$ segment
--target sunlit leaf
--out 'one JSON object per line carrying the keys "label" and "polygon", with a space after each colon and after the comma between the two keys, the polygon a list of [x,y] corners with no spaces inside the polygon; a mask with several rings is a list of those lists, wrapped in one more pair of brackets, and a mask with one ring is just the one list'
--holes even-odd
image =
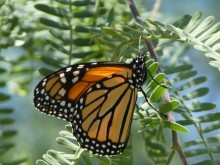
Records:
{"label": "sunlit leaf", "polygon": [[59,134],[63,137],[71,139],[76,140],[76,139],[73,135],[72,133],[65,131],[60,131]]}
{"label": "sunlit leaf", "polygon": [[158,118],[147,117],[143,119],[140,121],[141,126],[142,125],[145,125],[153,123],[158,123],[158,126],[160,124],[161,120]]}
{"label": "sunlit leaf", "polygon": [[[211,35],[219,31],[220,29],[220,22],[216,23],[215,25],[208,29],[198,37],[198,39],[203,40],[210,37]],[[205,44],[210,44],[210,40],[208,39],[209,40],[205,41]]]}
{"label": "sunlit leaf", "polygon": [[172,100],[172,101],[161,104],[160,103],[159,110],[162,114],[163,113],[167,113],[167,112],[175,110],[177,107],[178,109],[179,103],[177,100]]}
{"label": "sunlit leaf", "polygon": [[61,165],[57,160],[50,155],[48,154],[44,154],[43,157],[47,162],[53,165]]}
{"label": "sunlit leaf", "polygon": [[156,75],[150,82],[147,86],[145,92],[150,94],[158,85],[159,87],[159,84],[163,83],[163,82],[165,78],[165,74],[161,73],[160,73]]}
{"label": "sunlit leaf", "polygon": [[161,86],[157,86],[152,94],[150,95],[149,100],[152,104],[153,103],[157,101],[161,98],[163,94],[166,89],[165,88]]}
{"label": "sunlit leaf", "polygon": [[211,25],[214,21],[214,17],[212,16],[208,16],[210,17],[207,17],[202,21],[198,27],[199,28],[197,28],[191,33],[193,36],[197,36],[198,35],[204,31],[211,26]]}
{"label": "sunlit leaf", "polygon": [[56,138],[57,143],[62,145],[75,151],[79,149],[79,146],[78,146],[65,138],[61,137],[57,137],[59,138]]}
{"label": "sunlit leaf", "polygon": [[189,130],[183,126],[177,123],[169,121],[164,121],[164,126],[178,132],[182,132],[187,133]]}
{"label": "sunlit leaf", "polygon": [[213,25],[214,17],[211,16],[207,17],[203,20],[201,20],[202,16],[202,12],[197,12],[195,13],[194,13],[191,19],[187,25],[184,29],[179,28],[172,25],[168,25],[166,26],[167,30],[168,30],[174,33],[179,36],[181,40],[186,41],[193,46],[194,46],[194,48],[199,50],[205,52],[205,55],[211,59],[210,65],[215,67],[220,68],[219,52],[217,48],[219,43],[217,41],[219,40],[220,36],[220,24],[219,22]]}
{"label": "sunlit leaf", "polygon": [[200,12],[195,12],[192,17],[190,21],[186,27],[185,28],[186,31],[190,31],[195,28],[198,24],[200,22],[198,22],[202,16],[202,13]]}
{"label": "sunlit leaf", "polygon": [[36,163],[38,165],[50,165],[48,163],[43,160],[37,160]]}
{"label": "sunlit leaf", "polygon": [[157,62],[155,62],[151,64],[147,69],[147,74],[150,78],[150,75],[148,75],[150,71],[151,75],[153,75],[158,71],[159,65]]}
{"label": "sunlit leaf", "polygon": [[53,157],[54,159],[58,160],[58,162],[62,165],[69,165],[71,162],[65,158],[59,153],[58,152],[53,150],[49,150],[47,153]]}

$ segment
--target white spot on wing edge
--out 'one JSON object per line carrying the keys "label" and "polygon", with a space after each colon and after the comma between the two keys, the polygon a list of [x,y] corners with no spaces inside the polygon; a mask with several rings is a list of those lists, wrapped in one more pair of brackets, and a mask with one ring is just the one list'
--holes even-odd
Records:
{"label": "white spot on wing edge", "polygon": [[78,81],[79,77],[77,77],[79,76],[75,77],[72,79],[72,83],[74,83]]}
{"label": "white spot on wing edge", "polygon": [[65,77],[63,77],[60,79],[62,83],[66,83],[66,81],[67,81]]}
{"label": "white spot on wing edge", "polygon": [[73,72],[73,75],[76,76],[79,74],[79,70],[77,70]]}
{"label": "white spot on wing edge", "polygon": [[79,65],[78,64],[77,69],[80,69],[84,67],[84,65]]}
{"label": "white spot on wing edge", "polygon": [[61,78],[65,76],[65,74],[64,73],[60,73],[59,76]]}
{"label": "white spot on wing edge", "polygon": [[67,72],[71,71],[72,67],[68,67],[67,69],[66,67],[66,72]]}

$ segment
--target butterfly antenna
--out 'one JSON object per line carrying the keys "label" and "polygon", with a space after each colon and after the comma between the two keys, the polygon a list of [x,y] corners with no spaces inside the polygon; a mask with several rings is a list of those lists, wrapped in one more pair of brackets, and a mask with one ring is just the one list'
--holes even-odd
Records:
{"label": "butterfly antenna", "polygon": [[139,45],[138,50],[139,48],[139,52],[140,54],[141,44],[141,36],[140,34],[139,41]]}
{"label": "butterfly antenna", "polygon": [[157,110],[150,102],[145,92],[141,89],[142,94],[144,95],[145,99],[149,106],[157,112],[160,116],[166,117],[168,116],[164,114]]}
{"label": "butterfly antenna", "polygon": [[152,75],[149,71],[150,70],[146,69],[148,74],[149,74],[152,80],[158,85],[167,89],[168,87],[159,83],[154,79]]}

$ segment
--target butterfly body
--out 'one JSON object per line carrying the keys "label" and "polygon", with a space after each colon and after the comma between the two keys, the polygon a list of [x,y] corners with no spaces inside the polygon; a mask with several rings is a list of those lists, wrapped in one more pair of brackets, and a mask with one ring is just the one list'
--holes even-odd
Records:
{"label": "butterfly body", "polygon": [[94,154],[101,155],[116,155],[120,153],[125,149],[127,144],[134,110],[137,98],[137,94],[138,90],[141,90],[141,85],[146,78],[145,55],[138,55],[130,64],[113,62],[89,63],[69,66],[53,73],[42,80],[35,89],[34,96],[34,104],[37,109],[42,112],[65,120],[72,123],[73,134],[82,147],[90,151]]}

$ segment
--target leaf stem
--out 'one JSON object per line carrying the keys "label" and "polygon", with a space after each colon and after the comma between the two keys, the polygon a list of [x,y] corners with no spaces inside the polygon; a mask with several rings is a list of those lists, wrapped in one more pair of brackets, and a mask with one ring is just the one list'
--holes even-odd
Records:
{"label": "leaf stem", "polygon": [[[185,155],[180,144],[178,139],[178,135],[176,131],[172,131],[172,146],[175,152],[175,149],[178,153],[183,165],[187,165],[187,163]],[[127,4],[128,4],[133,15],[136,21],[141,24],[143,21],[133,1],[134,0],[126,0]],[[148,48],[150,54],[153,59],[157,62],[158,62],[157,55],[155,51],[154,52],[154,47],[152,42],[151,41],[146,39],[145,42]],[[169,102],[170,101],[170,97],[167,89],[166,89],[163,95],[163,99],[165,102]],[[168,117],[170,121],[175,122],[175,118],[173,112],[171,111],[169,112],[168,113]],[[158,70],[159,74],[161,72],[161,68],[159,66]],[[175,153],[171,152],[171,157],[169,158],[172,158],[174,154]]]}
{"label": "leaf stem", "polygon": [[175,151],[176,150],[172,149],[167,160],[165,165],[170,165],[170,164],[175,153]]}

